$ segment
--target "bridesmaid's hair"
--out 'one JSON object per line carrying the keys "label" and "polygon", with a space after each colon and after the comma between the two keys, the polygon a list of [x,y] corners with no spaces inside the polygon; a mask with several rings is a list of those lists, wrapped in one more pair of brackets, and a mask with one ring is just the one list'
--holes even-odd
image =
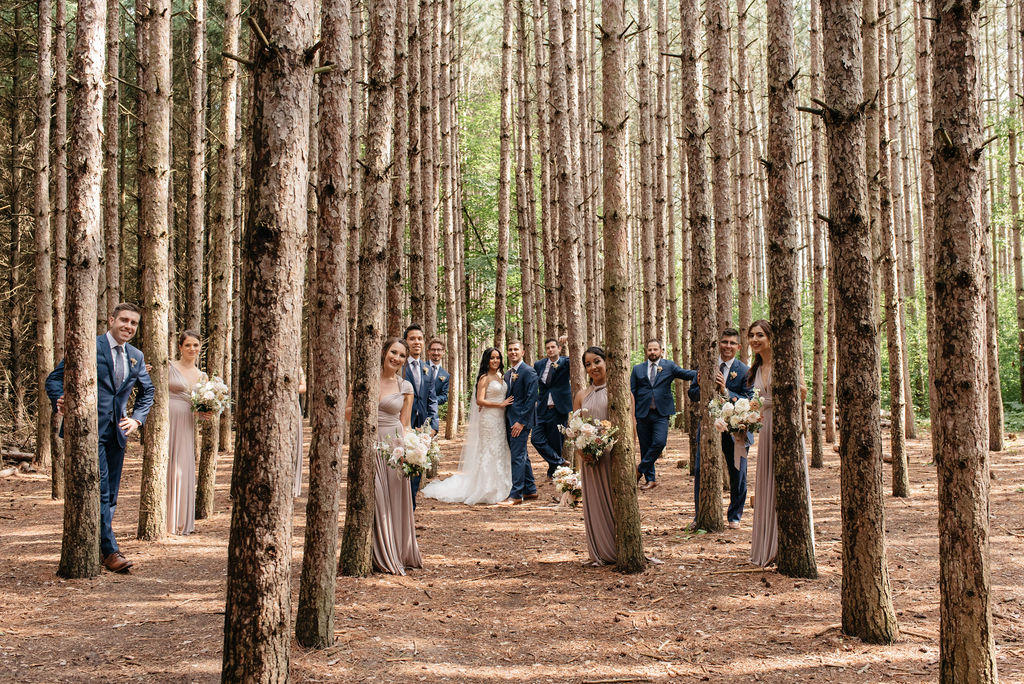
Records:
{"label": "bridesmaid's hair", "polygon": [[198,332],[190,329],[187,329],[178,334],[178,346],[183,345],[186,339],[191,337],[201,342],[201,338]]}
{"label": "bridesmaid's hair", "polygon": [[489,369],[490,359],[493,352],[498,352],[500,362],[498,371],[499,375],[502,375],[504,370],[503,360],[503,356],[500,350],[494,347],[490,347],[485,350],[482,355],[476,380],[477,384],[481,378],[489,373]]}
{"label": "bridesmaid's hair", "polygon": [[[748,341],[753,327],[761,327],[770,344],[773,340],[773,329],[770,322],[764,319],[760,319],[753,322],[748,329]],[[755,353],[754,360],[749,369],[746,379],[746,384],[748,387],[753,386],[757,371],[763,363],[761,356]]]}
{"label": "bridesmaid's hair", "polygon": [[[585,368],[585,359],[588,354],[592,354],[601,358],[606,364],[607,360],[606,354],[602,347],[596,346],[590,346],[582,353],[581,362]],[[588,383],[592,385],[593,380],[588,377]]]}
{"label": "bridesmaid's hair", "polygon": [[389,350],[394,344],[399,343],[404,347],[407,357],[409,353],[409,346],[403,338],[395,337],[390,337],[386,339],[382,349],[381,358],[381,365],[383,368]]}

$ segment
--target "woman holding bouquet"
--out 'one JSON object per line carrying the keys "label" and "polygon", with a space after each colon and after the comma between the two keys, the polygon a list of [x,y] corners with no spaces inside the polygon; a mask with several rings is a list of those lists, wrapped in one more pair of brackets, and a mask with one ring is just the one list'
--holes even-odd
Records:
{"label": "woman holding bouquet", "polygon": [[[404,575],[407,568],[421,568],[422,562],[416,539],[411,489],[407,477],[401,472],[389,466],[385,455],[379,451],[374,455],[375,491],[375,504],[372,548],[373,564],[376,569],[386,573]],[[410,429],[414,387],[400,376],[408,354],[408,347],[401,338],[390,338],[385,342],[382,352],[382,362],[378,411],[378,437],[380,441],[395,445],[401,444],[406,430]],[[345,416],[351,417],[351,393]]]}
{"label": "woman holding bouquet", "polygon": [[[769,321],[761,319],[752,323],[748,331],[748,342],[754,355],[754,360],[748,373],[746,383],[758,391],[761,403],[761,428],[757,441],[757,455],[753,526],[751,549],[751,561],[755,564],[764,567],[775,561],[778,545],[778,534],[772,429],[773,418],[771,388],[773,330]],[[805,399],[807,390],[804,386],[801,392]],[[811,523],[813,544],[813,519]],[[805,478],[809,488],[809,477]],[[804,462],[805,471],[807,466],[805,457]]]}
{"label": "woman holding bouquet", "polygon": [[[580,458],[581,467],[584,519],[589,557],[589,565],[596,566],[616,563],[615,531],[611,479],[611,458],[607,450],[593,463],[588,463],[586,459]],[[582,359],[584,367],[591,381],[591,386],[577,393],[573,405],[574,410],[585,409],[588,417],[599,420],[608,420],[608,408],[606,355],[602,348],[592,345],[584,353]]]}
{"label": "woman holding bouquet", "polygon": [[179,358],[169,362],[168,388],[169,398],[169,459],[167,475],[167,531],[172,534],[188,535],[194,531],[196,478],[195,457],[195,416],[206,418],[208,414],[194,414],[191,399],[192,388],[198,383],[207,381],[207,375],[195,366],[201,350],[199,334],[191,330],[185,330],[178,337]]}

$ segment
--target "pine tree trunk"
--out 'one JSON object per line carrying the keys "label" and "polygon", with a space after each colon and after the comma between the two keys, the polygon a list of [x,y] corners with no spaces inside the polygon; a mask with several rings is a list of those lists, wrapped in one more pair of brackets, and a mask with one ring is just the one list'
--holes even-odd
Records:
{"label": "pine tree trunk", "polygon": [[120,283],[120,195],[118,158],[120,145],[119,126],[120,117],[119,84],[115,77],[119,77],[120,51],[120,3],[116,0],[108,0],[106,23],[106,68],[107,76],[105,98],[103,150],[104,162],[103,199],[105,287],[106,311],[100,313],[101,317],[108,315],[121,300]]}
{"label": "pine tree trunk", "polygon": [[[94,577],[99,574],[100,500],[96,398],[97,368],[95,329],[100,251],[105,25],[105,0],[79,0],[76,16],[76,38],[73,55],[75,105],[71,125],[71,139],[75,142],[71,151],[70,206],[70,268],[68,272],[67,329],[64,384],[64,424],[67,448],[66,484],[61,554],[57,575],[66,579]],[[64,45],[60,40],[62,31],[58,31],[58,54]]]}
{"label": "pine tree trunk", "polygon": [[187,265],[185,318],[185,328],[200,332],[202,311],[203,254],[206,190],[205,176],[206,130],[205,112],[206,108],[206,0],[192,0],[190,24],[190,44],[189,65],[191,88],[189,95],[188,124],[188,164],[186,261]]}
{"label": "pine tree trunk", "polygon": [[511,222],[511,175],[512,153],[512,52],[513,0],[502,0],[501,74],[500,91],[500,131],[497,252],[494,300],[494,347],[504,349],[507,335],[506,330],[509,250]]}
{"label": "pine tree trunk", "polygon": [[[1017,325],[1018,347],[1018,373],[1020,380],[1020,401],[1024,402],[1024,357],[1024,271],[1022,271],[1022,259],[1020,209],[1017,161],[1017,137],[1016,126],[1010,125],[1007,130],[1008,160],[1009,202],[1014,269],[1014,279]],[[1014,30],[1007,30],[1007,44],[1008,98],[1011,103],[1017,101],[1017,45]],[[1013,27],[1014,2],[1007,2],[1007,25]]]}
{"label": "pine tree trunk", "polygon": [[296,623],[296,641],[308,648],[328,648],[334,641],[337,554],[346,382],[346,357],[345,334],[347,323],[346,267],[347,263],[346,198],[350,166],[348,157],[351,57],[350,0],[326,0],[321,9],[321,64],[335,64],[334,69],[320,75],[319,92],[318,170],[317,183],[318,199],[317,248],[313,325],[316,332],[309,337],[313,366],[308,393],[312,437],[309,452],[309,478],[303,558]]}
{"label": "pine tree trunk", "polygon": [[[68,190],[67,141],[67,45],[65,0],[55,0],[54,37],[54,118],[52,142],[54,150],[52,162],[53,188],[53,317],[54,353],[53,364],[65,357],[67,287],[67,257],[68,243],[67,220]],[[65,442],[58,433],[62,419],[55,414],[51,426],[52,481],[51,496],[55,499],[63,498],[65,486]]]}
{"label": "pine tree trunk", "polygon": [[[915,47],[917,52],[915,70],[918,101],[918,145],[920,150],[919,165],[919,183],[921,218],[921,258],[924,283],[932,282],[933,241],[932,236],[935,218],[935,185],[932,161],[934,143],[932,121],[932,33],[931,22],[934,17],[932,0],[919,0],[915,4]],[[925,286],[925,293],[928,367],[934,370],[935,324],[935,306],[932,287]],[[929,371],[929,406],[935,406],[934,374]]]}
{"label": "pine tree trunk", "polygon": [[733,239],[732,206],[730,168],[730,145],[731,131],[729,109],[730,88],[729,71],[725,66],[729,59],[729,23],[728,0],[709,0],[707,7],[707,44],[709,65],[708,86],[710,93],[710,152],[712,157],[713,175],[712,187],[714,210],[716,288],[716,317],[718,331],[732,325]]}
{"label": "pine tree trunk", "polygon": [[422,244],[424,279],[424,307],[422,323],[427,341],[435,336],[437,327],[438,277],[438,238],[437,216],[438,186],[438,121],[437,90],[439,55],[438,24],[440,0],[428,0],[428,10],[426,18],[421,20],[421,27],[426,26],[427,30],[421,34],[421,86],[424,90],[421,99],[421,145],[423,202],[421,206],[422,216]]}
{"label": "pine tree trunk", "polygon": [[[139,127],[140,153],[138,177],[139,191],[139,237],[142,260],[142,315],[140,325],[144,332],[142,346],[154,385],[162,388],[168,385],[168,246],[170,226],[168,220],[170,161],[171,49],[171,9],[169,0],[138,0],[135,7],[138,24],[138,50],[140,74]],[[165,392],[156,391],[143,434],[143,460],[139,518],[137,533],[139,540],[159,540],[165,536],[166,494],[168,455],[168,398]]]}
{"label": "pine tree trunk", "polygon": [[[666,151],[673,141],[667,136],[668,106],[669,98],[667,65],[668,55],[668,13],[666,0],[658,0],[657,5],[658,24],[657,31],[656,106],[654,124],[655,161],[654,220],[654,229],[658,243],[656,254],[657,291],[656,304],[656,336],[662,339],[666,349],[668,345],[667,310],[669,297],[668,286],[669,254],[669,228],[666,222],[667,205],[672,204],[667,183],[668,166]],[[681,381],[676,381],[676,393],[681,394]]]}
{"label": "pine tree trunk", "polygon": [[[364,0],[354,0],[351,15],[352,78],[353,84],[350,93],[350,125],[349,152],[350,170],[348,194],[348,277],[347,286],[349,323],[347,332],[348,348],[354,348],[351,342],[358,338],[357,323],[358,300],[361,284],[359,270],[361,210],[362,204],[362,172],[361,167],[364,144],[364,119],[366,112],[365,91],[366,75],[362,41],[364,32],[363,24]],[[350,373],[352,360],[350,353],[349,366]]]}
{"label": "pine tree trunk", "polygon": [[[694,331],[693,361],[699,369],[716,368],[718,327],[716,322],[715,291],[716,271],[713,264],[715,249],[708,199],[707,146],[704,136],[705,124],[703,119],[698,41],[699,14],[697,0],[680,0],[681,46],[681,77],[683,97],[683,114],[681,124],[686,145],[689,199],[689,222],[691,234],[691,247],[688,254],[692,269],[693,282],[691,300]],[[700,452],[705,455],[700,472],[701,495],[697,505],[696,526],[712,532],[724,529],[721,489],[720,435],[714,428],[706,402],[697,402],[694,407],[695,416],[700,426]],[[700,373],[701,397],[713,397],[715,392],[713,373]]]}
{"label": "pine tree trunk", "polygon": [[[452,44],[452,0],[444,0],[441,9],[441,69],[439,86],[441,105],[439,109],[441,128],[441,181],[442,215],[441,231],[444,239],[444,293],[446,348],[449,352],[450,380],[450,397],[445,424],[445,439],[452,439],[457,431],[461,403],[458,399],[461,379],[461,366],[458,359],[459,333],[456,280],[455,215],[455,173],[453,148],[457,132],[452,104],[454,95],[451,76],[453,55]],[[529,271],[528,266],[522,275],[525,279]]]}
{"label": "pine tree trunk", "polygon": [[389,258],[386,278],[387,296],[387,333],[389,337],[403,335],[403,302],[404,298],[402,268],[405,232],[409,217],[407,199],[409,180],[409,123],[410,101],[408,89],[410,80],[408,71],[409,23],[409,4],[404,0],[399,0],[396,9],[395,64],[395,89],[394,148],[391,194],[391,223],[389,237]]}
{"label": "pine tree trunk", "polygon": [[746,105],[749,95],[749,68],[747,64],[746,25],[749,6],[741,6],[737,12],[737,91],[736,102],[738,129],[739,159],[738,179],[739,213],[737,217],[736,236],[738,273],[737,277],[738,293],[738,321],[741,345],[738,355],[744,361],[747,357],[747,338],[749,326],[752,322],[752,275],[751,232],[754,214],[752,204],[753,176],[749,109]]}
{"label": "pine tree trunk", "polygon": [[840,443],[843,570],[842,597],[842,628],[845,633],[872,643],[890,643],[898,637],[886,562],[885,519],[883,503],[878,346],[872,248],[866,182],[866,148],[863,73],[858,64],[868,68],[861,35],[861,0],[822,0],[822,17],[828,162],[830,231],[835,302],[835,336],[842,340],[837,350],[837,392],[840,399]]}
{"label": "pine tree trunk", "polygon": [[[290,638],[290,590],[293,487],[300,353],[302,279],[293,276],[304,271],[310,88],[313,74],[307,51],[313,43],[313,0],[300,0],[284,3],[262,0],[253,5],[253,23],[268,41],[254,40],[252,76],[252,154],[248,213],[242,249],[242,296],[237,435],[232,490],[233,504],[229,539],[222,682],[288,682]],[[383,278],[376,291],[383,293]]]}
{"label": "pine tree trunk", "polygon": [[768,196],[766,230],[768,242],[769,300],[773,328],[771,393],[774,405],[772,437],[778,523],[778,568],[780,573],[793,577],[816,578],[817,573],[803,437],[802,362],[800,295],[797,271],[798,230],[794,210],[797,204],[795,139],[797,130],[793,12],[792,0],[768,0],[767,10],[768,54],[768,117],[767,164]]}
{"label": "pine tree trunk", "polygon": [[[630,369],[630,329],[625,323],[632,300],[629,284],[628,239],[626,201],[626,167],[627,151],[625,131],[628,121],[627,110],[625,20],[624,2],[620,0],[603,0],[601,22],[602,69],[603,229],[605,249],[604,293],[607,334],[609,417],[614,425],[631,426],[633,421],[628,376]],[[616,567],[621,572],[630,573],[639,572],[646,568],[636,489],[634,443],[633,439],[618,439],[612,450],[612,480],[616,543]]]}
{"label": "pine tree trunk", "polygon": [[[421,212],[422,197],[421,114],[420,100],[424,95],[421,67],[421,46],[422,36],[427,35],[428,24],[423,22],[427,11],[426,1],[409,0],[408,12],[409,34],[409,170],[409,253],[408,257],[410,276],[410,320],[416,322],[423,321],[424,293],[423,255],[421,249],[423,230]],[[415,8],[420,5],[418,13]]]}
{"label": "pine tree trunk", "polygon": [[38,45],[37,62],[34,157],[33,165],[34,181],[35,306],[36,310],[36,433],[34,463],[43,468],[51,466],[51,403],[45,392],[45,380],[53,363],[54,342],[53,331],[51,266],[52,244],[50,217],[49,172],[51,92],[53,80],[52,57],[52,25],[50,0],[39,0],[37,34]]}
{"label": "pine tree trunk", "polygon": [[877,299],[881,289],[880,268],[883,242],[880,231],[879,160],[879,142],[880,124],[878,51],[878,0],[862,0],[862,11],[861,39],[863,43],[863,89],[866,103],[865,110],[866,163],[868,202],[868,218],[870,222],[870,231],[872,251],[872,269],[873,287],[875,294],[875,307],[873,316],[877,317]]}
{"label": "pine tree trunk", "polygon": [[655,325],[656,311],[656,252],[659,242],[654,231],[654,190],[653,125],[651,109],[651,84],[649,39],[651,25],[648,8],[648,0],[638,0],[637,59],[637,72],[638,112],[640,199],[639,215],[641,242],[640,256],[643,276],[642,295],[643,319],[643,335],[645,341],[657,336]]}
{"label": "pine tree trunk", "polygon": [[983,255],[986,283],[986,356],[987,365],[989,445],[989,451],[1001,451],[1004,447],[1004,413],[1001,392],[1001,381],[999,373],[998,326],[998,313],[995,270],[992,256],[995,250],[995,229],[991,222],[987,204],[982,197],[982,225],[986,232],[984,240],[985,250]]}
{"label": "pine tree trunk", "polygon": [[[220,145],[217,157],[217,175],[213,198],[212,217],[209,244],[210,301],[208,326],[207,369],[210,377],[223,376],[228,352],[228,335],[232,326],[230,307],[233,280],[232,261],[232,235],[236,218],[234,207],[234,190],[238,64],[232,59],[224,57],[221,69]],[[229,420],[226,413],[218,419],[205,421],[202,427],[202,445],[197,476],[196,519],[208,518],[213,514],[217,455],[220,444],[220,422]],[[239,0],[224,0],[224,51],[237,56],[239,49]]]}
{"label": "pine tree trunk", "polygon": [[[811,123],[811,170],[813,225],[813,340],[812,403],[810,422],[811,440],[811,467],[820,468],[824,466],[824,435],[823,430],[824,352],[826,334],[825,299],[825,268],[824,223],[820,217],[827,213],[823,203],[823,154],[820,117],[815,116]],[[822,95],[821,15],[820,0],[811,0],[810,35],[811,69],[811,98],[821,101]]]}
{"label": "pine tree trunk", "polygon": [[990,588],[989,543],[989,490],[987,385],[984,343],[986,289],[982,262],[984,234],[979,218],[982,124],[978,66],[980,62],[979,22],[982,9],[978,5],[955,0],[935,8],[939,19],[935,26],[933,67],[935,208],[933,289],[935,302],[942,301],[942,317],[936,316],[936,332],[943,340],[934,353],[933,373],[935,390],[934,451],[939,483],[940,637],[940,682],[997,682]]}
{"label": "pine tree trunk", "polygon": [[4,390],[4,395],[10,398],[14,433],[21,430],[27,417],[25,403],[26,383],[23,377],[23,358],[19,348],[23,337],[23,322],[22,299],[20,295],[22,250],[21,245],[21,228],[24,164],[21,158],[24,121],[21,102],[23,77],[21,65],[23,58],[22,42],[25,37],[25,27],[22,23],[21,5],[15,5],[12,14],[10,49],[10,73],[9,110],[10,145],[7,204],[2,210],[7,214],[10,236],[7,266],[8,286],[6,301],[6,312],[9,325],[5,379],[10,386]]}
{"label": "pine tree trunk", "polygon": [[523,340],[527,359],[538,356],[531,352],[542,348],[537,324],[534,275],[536,270],[533,261],[535,254],[534,234],[536,229],[534,211],[532,139],[529,113],[530,105],[527,83],[528,46],[525,21],[526,11],[524,0],[517,0],[516,9],[517,56],[516,65],[516,91],[517,95],[516,112],[516,183],[517,223],[519,232],[520,271],[522,299]]}
{"label": "pine tree trunk", "polygon": [[395,11],[394,0],[370,0],[369,56],[367,90],[369,99],[364,176],[364,197],[361,231],[360,276],[362,281],[357,319],[363,343],[352,346],[352,390],[353,395],[345,520],[340,562],[342,575],[367,576],[372,570],[371,541],[374,506],[374,483],[373,460],[375,449],[380,376],[380,343],[384,334],[383,289],[387,252],[388,209],[389,205],[391,148],[388,136],[394,115],[392,90]]}

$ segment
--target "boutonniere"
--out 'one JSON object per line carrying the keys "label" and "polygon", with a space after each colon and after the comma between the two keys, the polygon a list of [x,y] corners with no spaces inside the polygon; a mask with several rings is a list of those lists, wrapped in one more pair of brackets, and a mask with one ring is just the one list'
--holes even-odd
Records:
{"label": "boutonniere", "polygon": [[556,361],[557,362],[552,362],[552,367],[553,369],[557,369],[559,367],[559,363]]}
{"label": "boutonniere", "polygon": [[514,370],[511,374],[511,379],[514,383],[518,378],[518,372],[517,374]]}
{"label": "boutonniere", "polygon": [[130,361],[130,366],[134,368],[137,363],[137,359],[133,358],[131,358]]}
{"label": "boutonniere", "polygon": [[656,366],[656,374],[660,374],[662,372],[663,368],[659,365],[660,366]]}
{"label": "boutonniere", "polygon": [[426,375],[428,374],[427,368],[426,367],[422,367],[421,369],[423,374]]}
{"label": "boutonniere", "polygon": [[737,372],[733,371],[731,373],[730,371],[729,378],[731,379],[735,379],[737,376]]}

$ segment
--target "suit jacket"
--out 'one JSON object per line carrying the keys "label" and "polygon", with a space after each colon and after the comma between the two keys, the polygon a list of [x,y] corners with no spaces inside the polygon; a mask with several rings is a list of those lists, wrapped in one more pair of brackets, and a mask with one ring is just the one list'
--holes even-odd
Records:
{"label": "suit jacket", "polygon": [[548,360],[547,356],[535,362],[533,366],[539,380],[538,384],[539,392],[538,407],[547,407],[549,395],[554,400],[554,407],[557,412],[567,414],[572,411],[572,397],[570,385],[570,358],[561,355],[557,360],[557,367],[553,367],[546,384],[543,380],[543,376]]}
{"label": "suit jacket", "polygon": [[514,397],[514,402],[506,408],[505,414],[507,423],[512,425],[518,422],[528,429],[532,429],[535,423],[536,405],[538,394],[538,380],[536,372],[529,364],[522,362],[515,372],[516,378],[512,378],[513,370],[511,369],[505,373],[504,380],[508,386],[506,397]]}
{"label": "suit jacket", "polygon": [[408,360],[404,369],[404,378],[412,384],[414,391],[414,400],[410,422],[413,429],[429,424],[435,431],[439,429],[438,410],[438,405],[433,383],[429,382],[429,376],[426,372],[426,366],[430,363],[422,357],[419,361],[420,373],[420,381],[417,390],[417,384],[413,376],[411,364]]}
{"label": "suit jacket", "polygon": [[[726,393],[729,401],[735,402],[740,398],[752,399],[754,392],[753,387],[746,384],[746,379],[750,368],[738,358],[733,361],[726,379]],[[694,402],[700,402],[700,389],[698,381],[695,377],[691,382],[687,392],[689,399]],[[753,433],[747,431],[746,442],[748,449],[754,440]],[[723,433],[723,441],[729,437],[728,433]]]}
{"label": "suit jacket", "polygon": [[[127,416],[127,403],[134,387],[138,385],[140,390],[134,404],[131,417],[143,424],[152,405],[155,390],[145,366],[144,356],[140,350],[129,344],[124,344],[128,363],[128,373],[119,388],[114,386],[114,370],[113,354],[105,334],[97,337],[97,409],[99,434],[103,435],[112,423],[116,426],[122,417]],[[57,367],[46,379],[45,388],[55,412],[57,399],[64,395],[64,376],[65,364],[63,359]],[[117,433],[120,446],[125,447],[126,437],[118,426]]]}
{"label": "suit jacket", "polygon": [[672,384],[674,379],[691,380],[696,379],[696,371],[681,368],[671,360],[661,359],[656,363],[660,370],[656,375],[652,386],[648,376],[648,364],[646,360],[642,363],[635,365],[630,376],[630,387],[635,400],[635,417],[639,419],[646,418],[651,410],[650,405],[653,397],[655,405],[654,411],[660,416],[667,417],[675,414],[675,406],[672,388]]}
{"label": "suit jacket", "polygon": [[447,370],[442,367],[444,366],[439,366],[434,383],[434,388],[436,400],[439,406],[447,403],[448,399],[450,379],[450,375]]}

